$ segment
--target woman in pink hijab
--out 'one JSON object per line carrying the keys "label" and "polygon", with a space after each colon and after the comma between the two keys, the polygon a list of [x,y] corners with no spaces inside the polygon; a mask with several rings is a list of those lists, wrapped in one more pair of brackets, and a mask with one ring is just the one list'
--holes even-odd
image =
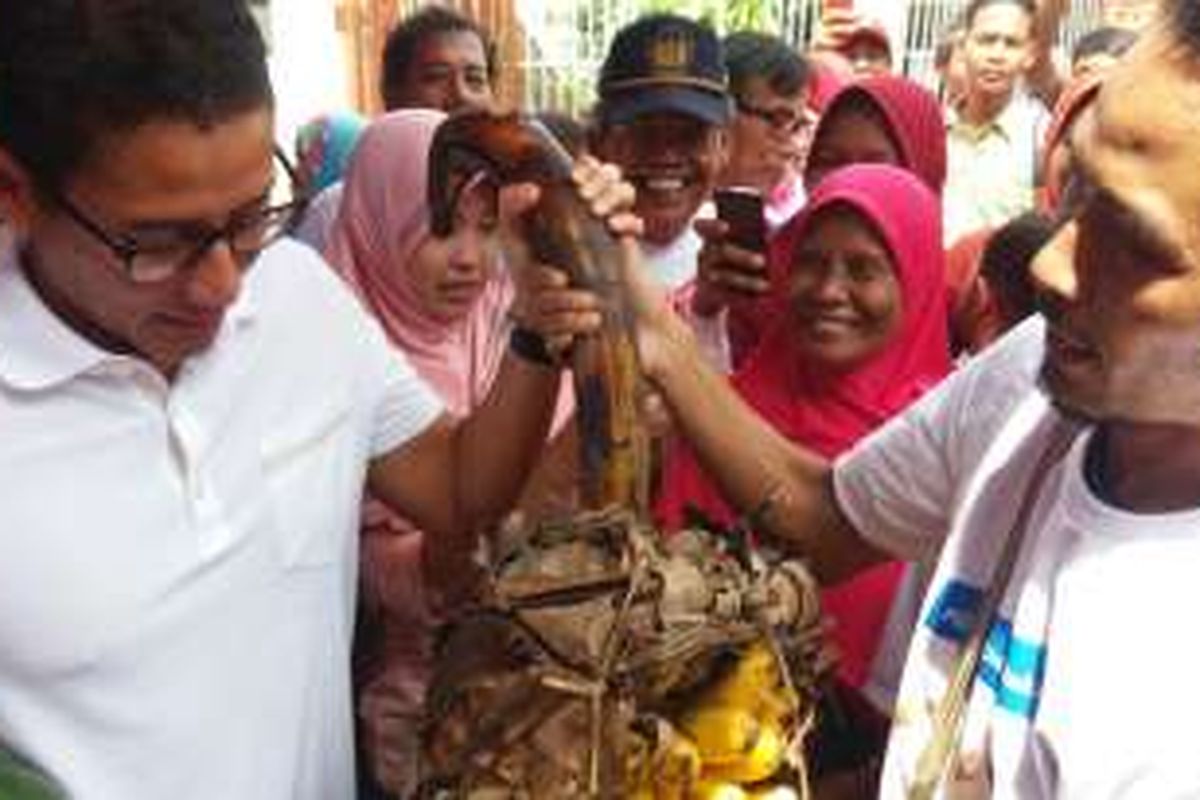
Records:
{"label": "woman in pink hijab", "polygon": [[[940,204],[936,195],[914,173],[889,164],[856,164],[831,173],[815,190],[807,207],[771,241],[769,257],[786,272],[786,287],[771,328],[731,380],[738,393],[781,434],[832,459],[939,382],[950,370],[944,302]],[[840,653],[839,679],[857,690],[865,686],[904,565],[889,562],[821,593],[825,611],[836,622],[831,635]],[[687,446],[677,441],[668,456],[656,512],[668,531],[685,523],[689,506],[724,526],[732,523],[734,514]]]}
{"label": "woman in pink hijab", "polygon": [[[462,193],[452,234],[443,240],[430,235],[427,201],[428,154],[433,135],[446,115],[432,110],[404,110],[377,119],[363,134],[348,169],[339,213],[325,254],[422,377],[438,392],[450,413],[464,415],[486,396],[504,354],[508,332],[505,319],[514,289],[499,260],[493,188],[483,182]],[[422,534],[405,521],[369,502],[364,514],[361,605],[366,619],[376,622],[375,651],[356,664],[363,755],[376,780],[390,792],[406,797],[414,789],[417,728],[430,665],[432,628],[444,606],[468,587],[427,585]],[[472,575],[472,564],[464,563],[457,569],[438,568],[437,574]]]}

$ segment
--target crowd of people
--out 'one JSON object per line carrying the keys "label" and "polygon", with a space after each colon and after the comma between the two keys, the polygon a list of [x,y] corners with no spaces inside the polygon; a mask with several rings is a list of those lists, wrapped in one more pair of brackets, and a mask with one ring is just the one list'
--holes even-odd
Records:
{"label": "crowd of people", "polygon": [[[1200,110],[1200,1],[1168,0],[1143,31],[1095,25],[1060,68],[1052,54],[1066,0],[970,0],[945,37],[936,92],[900,75],[898,53],[884,26],[849,9],[831,8],[803,51],[766,31],[718,32],[674,12],[642,15],[615,33],[597,79],[595,107],[582,119],[530,108],[575,157],[575,191],[617,239],[654,441],[651,511],[664,536],[697,520],[750,526],[761,544],[806,558],[818,578],[838,661],[807,754],[819,797],[1004,798],[1188,797],[1200,794],[1200,765],[1183,725],[1200,707],[1187,685],[1200,656],[1186,635],[1191,560],[1200,550],[1200,190],[1190,170]],[[570,509],[573,397],[567,358],[574,337],[595,333],[605,317],[601,299],[534,257],[520,220],[539,200],[537,184],[501,185],[485,171],[456,176],[448,231],[434,225],[431,143],[450,115],[511,109],[496,89],[502,64],[488,30],[460,12],[429,5],[399,22],[381,54],[380,117],[332,109],[302,128],[290,153],[276,143],[264,41],[243,0],[0,1],[0,750],[81,800],[408,798],[420,779],[419,733],[436,629],[477,589],[480,547],[503,523]]]}

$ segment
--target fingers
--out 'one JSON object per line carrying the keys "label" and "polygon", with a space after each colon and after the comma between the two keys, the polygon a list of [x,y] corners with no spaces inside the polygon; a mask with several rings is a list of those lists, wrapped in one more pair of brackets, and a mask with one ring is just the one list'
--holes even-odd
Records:
{"label": "fingers", "polygon": [[719,243],[728,235],[729,229],[728,223],[718,218],[699,218],[693,223],[693,227],[705,242],[713,241]]}
{"label": "fingers", "polygon": [[610,231],[614,236],[640,238],[644,233],[644,221],[638,216],[629,212],[619,212],[607,218],[607,224]]}
{"label": "fingers", "polygon": [[603,163],[590,156],[583,156],[576,164],[572,176],[576,183],[580,195],[595,216],[607,218],[620,211],[627,211],[633,207],[636,196],[634,186],[623,179],[620,169],[615,164]]}
{"label": "fingers", "polygon": [[761,254],[724,242],[718,244],[711,240],[702,247],[698,262],[699,281],[713,288],[753,295],[765,294],[770,288],[765,257]]}
{"label": "fingers", "polygon": [[521,325],[540,334],[546,341],[549,349],[556,354],[566,350],[575,336],[596,332],[602,323],[601,304],[595,294],[588,291],[569,289],[567,276],[561,271],[545,265],[536,265],[530,269],[526,282],[526,290],[519,306],[514,306],[513,313]]}

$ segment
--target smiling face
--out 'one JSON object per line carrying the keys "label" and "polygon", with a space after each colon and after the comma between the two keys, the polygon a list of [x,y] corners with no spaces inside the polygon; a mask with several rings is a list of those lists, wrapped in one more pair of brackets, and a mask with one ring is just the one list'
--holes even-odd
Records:
{"label": "smiling face", "polygon": [[854,368],[882,350],[899,329],[902,316],[901,290],[893,268],[890,252],[868,221],[849,206],[835,205],[817,214],[793,251],[789,295],[795,338],[799,350],[815,364],[839,372]]}
{"label": "smiling face", "polygon": [[[211,345],[226,311],[238,296],[244,267],[223,242],[216,243],[176,276],[150,286],[131,282],[121,260],[69,215],[58,202],[36,200],[28,187],[21,192],[26,251],[25,267],[38,292],[66,323],[107,350],[140,354],[166,377],[173,377],[184,360]],[[215,228],[264,204],[271,187],[273,171],[272,114],[266,109],[241,114],[203,129],[189,122],[152,121],[109,137],[99,145],[95,154],[60,188],[61,194],[103,228],[115,234],[145,235],[171,229]]]}
{"label": "smiling face", "polygon": [[488,183],[478,183],[462,193],[456,208],[453,231],[445,239],[432,236],[425,239],[415,252],[408,266],[418,300],[431,316],[444,322],[454,322],[465,318],[483,292],[492,275],[499,253],[495,188]]}
{"label": "smiling face", "polygon": [[601,133],[596,152],[603,158],[620,166],[625,176],[635,187],[637,194],[634,211],[645,223],[645,240],[660,246],[670,244],[685,230],[703,202],[708,198],[727,159],[725,129],[693,117],[675,113],[648,113],[629,123],[609,125]]}
{"label": "smiling face", "polygon": [[1111,71],[1094,104],[1082,113],[1072,134],[1073,184],[1062,203],[1071,218],[1033,262],[1033,275],[1044,300],[1049,326],[1042,380],[1058,404],[1085,417],[1134,423],[1166,423],[1200,426],[1200,225],[1200,184],[1193,178],[1200,148],[1194,132],[1200,127],[1200,88],[1195,57],[1185,51],[1166,28],[1155,28]]}

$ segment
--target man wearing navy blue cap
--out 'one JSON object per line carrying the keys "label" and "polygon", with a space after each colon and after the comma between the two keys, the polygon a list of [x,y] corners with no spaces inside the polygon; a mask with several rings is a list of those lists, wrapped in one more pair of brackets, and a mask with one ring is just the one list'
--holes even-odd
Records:
{"label": "man wearing navy blue cap", "polygon": [[721,42],[711,28],[688,18],[671,14],[655,14],[641,17],[619,31],[612,42],[600,76],[596,121],[598,126],[595,149],[602,158],[620,165],[637,190],[636,211],[645,222],[644,254],[646,265],[663,285],[672,290],[693,277],[701,241],[690,224],[711,193],[727,157],[726,129],[732,113]]}

